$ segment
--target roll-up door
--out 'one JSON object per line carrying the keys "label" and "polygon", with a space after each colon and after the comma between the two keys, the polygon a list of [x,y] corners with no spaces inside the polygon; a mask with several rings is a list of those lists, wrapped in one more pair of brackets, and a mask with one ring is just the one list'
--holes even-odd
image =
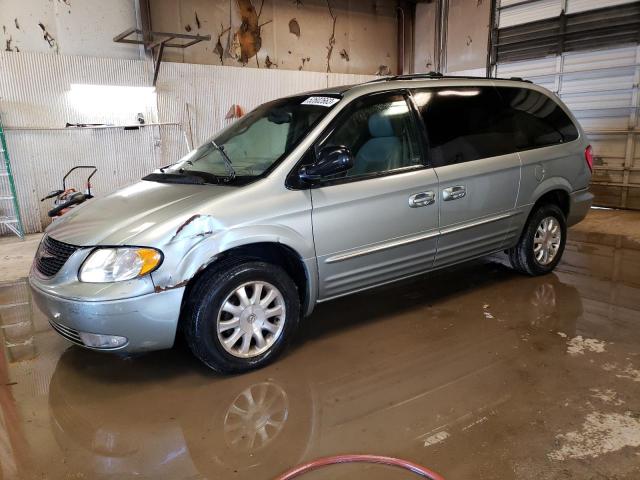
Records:
{"label": "roll-up door", "polygon": [[500,77],[523,77],[543,86],[559,95],[572,111],[589,135],[596,156],[592,184],[596,205],[640,210],[640,124],[638,120],[640,72],[640,2],[616,0],[503,0],[497,3],[495,15],[495,28],[492,33],[491,70],[494,75]]}

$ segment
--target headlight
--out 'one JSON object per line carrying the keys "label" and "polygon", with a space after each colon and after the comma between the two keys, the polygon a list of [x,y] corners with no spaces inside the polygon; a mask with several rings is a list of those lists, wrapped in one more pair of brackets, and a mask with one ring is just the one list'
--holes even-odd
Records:
{"label": "headlight", "polygon": [[162,263],[162,255],[160,251],[150,248],[124,247],[126,248],[99,248],[93,251],[84,262],[79,272],[79,281],[93,283],[101,283],[123,281],[132,279],[154,271]]}

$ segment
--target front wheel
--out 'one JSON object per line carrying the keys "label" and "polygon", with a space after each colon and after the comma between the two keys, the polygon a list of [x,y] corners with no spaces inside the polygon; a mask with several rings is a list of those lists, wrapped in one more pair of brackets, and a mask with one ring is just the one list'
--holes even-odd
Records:
{"label": "front wheel", "polygon": [[250,260],[236,263],[225,262],[199,279],[190,294],[185,311],[185,336],[193,354],[211,368],[222,373],[239,373],[265,366],[283,350],[295,331],[300,318],[300,303],[296,285],[282,268],[263,262]]}
{"label": "front wheel", "polygon": [[514,269],[523,273],[534,276],[541,275],[551,272],[559,262],[564,251],[567,229],[565,215],[559,207],[553,204],[546,204],[537,208],[530,217],[525,227],[521,237],[517,245],[508,251],[510,262]]}

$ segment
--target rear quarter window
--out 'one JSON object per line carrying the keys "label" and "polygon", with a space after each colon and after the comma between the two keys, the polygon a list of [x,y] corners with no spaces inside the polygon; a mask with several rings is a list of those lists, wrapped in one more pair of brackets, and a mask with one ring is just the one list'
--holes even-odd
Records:
{"label": "rear quarter window", "polygon": [[513,130],[515,145],[518,150],[526,150],[564,143],[577,139],[579,135],[576,127],[558,103],[541,92],[525,88],[503,87],[496,87],[505,107],[504,115],[508,117]]}
{"label": "rear quarter window", "polygon": [[435,167],[471,161],[569,142],[578,138],[578,130],[559,104],[544,94],[532,89],[513,87],[496,87],[483,85],[476,87],[448,87],[417,90],[412,92],[425,126],[429,145],[430,160]]}

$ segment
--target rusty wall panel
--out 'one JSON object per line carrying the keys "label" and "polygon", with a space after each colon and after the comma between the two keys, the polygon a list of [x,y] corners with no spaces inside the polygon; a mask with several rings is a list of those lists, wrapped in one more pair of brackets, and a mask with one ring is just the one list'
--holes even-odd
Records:
{"label": "rusty wall panel", "polygon": [[112,42],[113,36],[136,25],[134,0],[84,0],[80,1],[42,0],[2,0],[0,10],[0,37],[2,49],[17,52],[33,52],[55,54],[126,58],[136,59],[140,58],[139,48],[134,45],[128,45]]}
{"label": "rusty wall panel", "polygon": [[245,0],[151,0],[152,25],[155,30],[210,34],[213,39],[183,50],[169,50],[164,53],[169,61],[208,64],[325,72],[373,74],[381,70],[395,72],[397,63],[397,24],[394,0],[351,0],[347,1],[329,0],[306,0],[302,2],[283,0],[267,0],[260,2]]}
{"label": "rusty wall panel", "polygon": [[449,6],[447,35],[446,72],[454,72],[482,68],[486,68],[491,1],[487,0],[449,0]]}
{"label": "rusty wall panel", "polygon": [[414,58],[413,62],[415,72],[428,72],[434,70],[435,60],[435,41],[436,9],[436,1],[429,3],[420,3],[416,5],[414,53]]}
{"label": "rusty wall panel", "polygon": [[[210,34],[213,39],[185,49],[166,49],[165,56],[166,61],[309,71],[366,74],[395,72],[397,64],[397,20],[394,0],[306,0],[302,2],[283,0],[150,0],[153,28],[158,31]],[[140,59],[142,51],[138,46],[112,42],[115,35],[138,25],[134,0],[84,0],[80,1],[44,0],[3,0],[0,10],[0,38],[3,51]]]}

